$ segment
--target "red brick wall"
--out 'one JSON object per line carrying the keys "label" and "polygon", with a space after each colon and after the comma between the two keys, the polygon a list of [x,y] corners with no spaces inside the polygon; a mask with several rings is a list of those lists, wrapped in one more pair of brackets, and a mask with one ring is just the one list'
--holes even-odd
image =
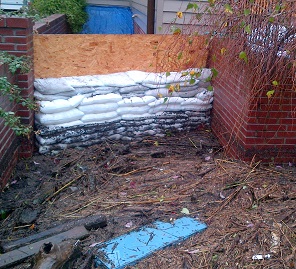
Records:
{"label": "red brick wall", "polygon": [[[18,158],[19,141],[17,137],[14,133],[9,127],[4,125],[4,119],[0,118],[0,190],[5,186],[16,163]],[[0,107],[7,111],[17,112],[17,105],[10,102],[6,96],[0,96]],[[7,77],[10,83],[14,83],[14,78],[8,71],[7,65],[0,64],[0,77]]]}
{"label": "red brick wall", "polygon": [[[33,58],[33,23],[31,19],[14,17],[8,17],[0,16],[0,37],[1,41],[0,46],[0,50],[19,56],[25,55]],[[31,157],[33,152],[33,139],[21,138],[16,138],[12,131],[7,127],[1,128],[1,139],[0,143],[1,155],[0,160],[2,167],[7,169],[0,171],[1,186],[5,185],[8,180],[14,164],[16,160],[16,158]],[[21,93],[22,97],[33,98],[34,88],[33,84],[34,80],[33,70],[26,74],[15,74],[12,82],[22,89]],[[1,106],[8,110],[13,110],[17,115],[21,117],[21,122],[30,126],[33,126],[34,120],[34,113],[21,105],[8,104],[4,97],[1,97]],[[2,66],[2,76],[7,76],[7,66],[4,70]],[[2,119],[1,124],[4,124]]]}
{"label": "red brick wall", "polygon": [[218,70],[219,74],[217,78],[212,82],[215,90],[212,117],[212,130],[225,148],[228,156],[241,159],[249,162],[255,155],[255,160],[261,160],[266,163],[272,162],[277,163],[296,163],[296,92],[291,85],[288,85],[276,93],[272,98],[268,99],[264,91],[260,96],[255,96],[252,92],[253,87],[252,80],[252,68],[246,66],[244,63],[232,66],[221,53],[221,45],[217,42],[212,46],[210,65]]}
{"label": "red brick wall", "polygon": [[40,22],[36,22],[34,26],[34,33],[37,34],[70,34],[71,32],[70,28],[66,20],[66,16],[63,14],[55,14],[41,20]]}
{"label": "red brick wall", "polygon": [[[65,34],[70,33],[70,29],[66,21],[65,15],[57,14],[44,19],[42,21],[35,24],[33,30],[33,23],[31,19],[24,18],[0,16],[0,50],[19,56],[26,55],[33,58],[33,33],[46,34]],[[0,189],[3,188],[8,181],[10,177],[18,158],[28,158],[32,156],[34,147],[34,139],[33,134],[30,139],[22,137],[16,137],[13,131],[8,127],[4,125],[4,120],[0,118]],[[26,74],[17,74],[14,76],[10,75],[6,66],[0,65],[0,76],[9,76],[10,81],[22,89],[22,97],[33,98],[34,90],[34,74],[33,70]],[[12,104],[4,97],[0,96],[0,106],[7,111],[14,111],[17,115],[21,117],[21,122],[30,126],[33,126],[34,122],[34,114],[35,113],[20,105]]]}

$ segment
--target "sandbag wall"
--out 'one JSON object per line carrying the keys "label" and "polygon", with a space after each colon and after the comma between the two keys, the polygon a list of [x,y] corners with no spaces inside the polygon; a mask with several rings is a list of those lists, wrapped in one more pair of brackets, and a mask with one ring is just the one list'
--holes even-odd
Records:
{"label": "sandbag wall", "polygon": [[[108,139],[115,140],[136,140],[148,135],[153,136],[164,136],[167,131],[188,130],[210,122],[210,111],[212,107],[213,92],[208,90],[212,74],[210,69],[192,69],[181,72],[161,73],[150,73],[139,71],[130,71],[105,75],[96,75],[56,78],[36,79],[34,83],[35,89],[35,97],[39,105],[40,109],[35,118],[37,133],[37,144],[40,153],[52,153],[69,147],[88,146]],[[198,79],[189,81],[194,73],[198,75]]]}

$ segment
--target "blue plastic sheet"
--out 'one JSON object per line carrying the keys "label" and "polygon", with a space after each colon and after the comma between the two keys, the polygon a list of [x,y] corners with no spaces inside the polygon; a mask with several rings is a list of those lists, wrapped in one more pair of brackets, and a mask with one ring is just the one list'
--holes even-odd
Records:
{"label": "blue plastic sheet", "polygon": [[206,224],[202,223],[195,219],[188,217],[184,217],[176,220],[172,223],[168,223],[157,221],[149,226],[145,226],[135,231],[123,235],[101,244],[97,246],[98,250],[95,260],[96,267],[100,266],[100,268],[111,269],[122,269],[129,265],[133,265],[140,260],[150,255],[155,251],[159,250],[182,241],[195,234],[201,232],[207,228]]}
{"label": "blue plastic sheet", "polygon": [[113,7],[95,6],[87,6],[86,10],[89,16],[88,22],[84,25],[82,32],[84,34],[133,34],[134,32],[133,25],[132,12],[130,8],[126,7]]}

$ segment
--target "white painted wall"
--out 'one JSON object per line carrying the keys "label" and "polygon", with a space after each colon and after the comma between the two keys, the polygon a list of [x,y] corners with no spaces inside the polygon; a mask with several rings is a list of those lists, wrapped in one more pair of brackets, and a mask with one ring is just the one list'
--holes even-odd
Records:
{"label": "white painted wall", "polygon": [[[196,14],[194,14],[192,10],[186,10],[188,4],[194,2],[198,5],[201,11],[205,9],[208,4],[208,0],[193,0],[189,1],[169,0],[157,0],[156,13],[156,33],[160,34],[163,33],[171,33],[169,29],[177,27],[183,30],[192,32],[192,23],[197,26],[196,29],[197,31],[204,32],[204,28],[203,26],[208,24],[208,20],[210,20],[209,15],[203,15],[200,21],[194,19]],[[179,10],[183,12],[183,18],[176,19],[176,14]]]}
{"label": "white painted wall", "polygon": [[130,2],[133,14],[134,14],[134,21],[140,26],[142,30],[146,33],[147,29],[147,6],[148,0],[131,0]]}

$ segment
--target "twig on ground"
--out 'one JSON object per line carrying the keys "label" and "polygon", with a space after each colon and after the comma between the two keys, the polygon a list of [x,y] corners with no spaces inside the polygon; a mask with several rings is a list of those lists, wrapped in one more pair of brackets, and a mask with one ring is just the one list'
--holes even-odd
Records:
{"label": "twig on ground", "polygon": [[82,174],[80,175],[69,182],[67,183],[54,193],[47,198],[42,204],[44,204],[44,203],[49,201],[50,200],[55,196],[61,192],[66,188],[72,184],[76,181],[80,179],[80,178],[84,176],[84,174]]}

